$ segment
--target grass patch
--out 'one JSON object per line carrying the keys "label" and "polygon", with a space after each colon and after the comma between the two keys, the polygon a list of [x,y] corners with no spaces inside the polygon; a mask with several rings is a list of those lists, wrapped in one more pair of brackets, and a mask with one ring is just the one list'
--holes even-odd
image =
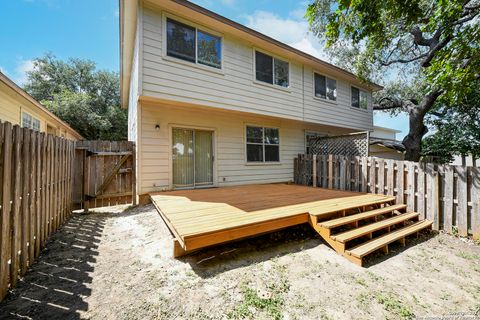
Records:
{"label": "grass patch", "polygon": [[471,254],[461,251],[457,253],[456,256],[469,260],[480,260],[480,255],[475,254]]}
{"label": "grass patch", "polygon": [[392,296],[393,295],[380,293],[375,295],[375,297],[378,303],[382,304],[385,310],[394,314],[399,317],[403,319],[413,319],[414,315],[412,311],[399,300]]}
{"label": "grass patch", "polygon": [[282,308],[284,304],[283,292],[277,288],[272,288],[274,289],[270,297],[260,297],[254,289],[246,287],[242,288],[243,302],[239,305],[234,308],[234,310],[227,315],[229,319],[234,319],[257,318],[253,315],[258,311],[262,311],[266,313],[274,319],[282,319]]}
{"label": "grass patch", "polygon": [[367,293],[361,293],[356,296],[356,298],[357,304],[359,308],[366,311],[369,309],[371,300],[371,296]]}

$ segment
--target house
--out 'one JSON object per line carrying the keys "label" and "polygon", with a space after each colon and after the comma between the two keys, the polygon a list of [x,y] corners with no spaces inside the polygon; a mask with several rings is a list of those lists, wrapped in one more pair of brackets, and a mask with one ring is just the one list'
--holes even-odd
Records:
{"label": "house", "polygon": [[18,125],[57,136],[64,137],[71,140],[79,140],[83,137],[67,124],[52,113],[21,88],[5,75],[0,72],[0,121],[6,121]]}
{"label": "house", "polygon": [[370,134],[370,138],[369,145],[370,143],[369,155],[382,158],[400,160],[404,160],[404,156],[405,148],[401,142],[396,139],[396,134],[401,132],[401,131],[389,128],[377,126],[374,126],[374,130]]}
{"label": "house", "polygon": [[139,195],[171,189],[217,187],[236,185],[293,181],[293,164],[295,155],[305,152],[307,137],[315,135],[331,135],[373,130],[371,92],[382,89],[379,85],[362,82],[349,72],[289,46],[190,2],[181,0],[120,0],[121,74],[121,93],[122,105],[129,110],[129,139],[137,144],[137,191]]}

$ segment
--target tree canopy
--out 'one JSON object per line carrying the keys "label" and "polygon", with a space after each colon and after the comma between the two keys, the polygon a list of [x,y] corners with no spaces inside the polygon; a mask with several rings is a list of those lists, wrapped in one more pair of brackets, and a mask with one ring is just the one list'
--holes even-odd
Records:
{"label": "tree canopy", "polygon": [[[452,161],[455,155],[472,156],[476,159],[480,159],[480,90],[474,90],[467,95],[460,104],[453,107],[446,105],[440,105],[435,113],[426,120],[436,130],[433,134],[426,137],[423,141],[423,147],[422,154],[429,156],[434,156],[437,162],[448,163]],[[476,81],[476,85],[480,88],[480,81]]]}
{"label": "tree canopy", "polygon": [[[358,0],[316,0],[308,6],[307,15],[312,31],[324,41],[333,59],[349,68],[365,81],[374,80],[387,83],[386,89],[376,95],[375,110],[402,111],[409,115],[410,131],[403,141],[407,150],[406,160],[418,160],[421,155],[421,140],[426,133],[425,118],[430,112],[435,112],[436,105],[440,100],[444,105],[458,106],[472,90],[479,90],[472,85],[480,76],[480,25],[479,21],[480,9],[480,0],[423,0],[415,1],[393,0],[380,1]],[[394,77],[394,81],[387,80]]]}
{"label": "tree canopy", "polygon": [[51,111],[87,139],[94,140],[98,139],[105,140],[123,140],[127,138],[127,111],[120,107],[120,82],[118,73],[104,70],[96,70],[96,65],[93,61],[72,58],[65,61],[60,60],[50,53],[34,60],[34,69],[27,74],[27,82],[24,89],[37,100],[43,104]]}

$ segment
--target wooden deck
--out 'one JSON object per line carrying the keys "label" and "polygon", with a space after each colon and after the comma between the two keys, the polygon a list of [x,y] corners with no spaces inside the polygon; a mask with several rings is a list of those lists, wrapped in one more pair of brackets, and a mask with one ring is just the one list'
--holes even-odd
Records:
{"label": "wooden deck", "polygon": [[164,192],[150,195],[153,203],[177,240],[174,254],[177,256],[187,252],[212,245],[273,231],[283,228],[309,222],[312,216],[319,221],[324,217],[351,209],[369,205],[386,203],[394,201],[394,197],[308,187],[304,186],[281,184],[267,184],[232,187]]}

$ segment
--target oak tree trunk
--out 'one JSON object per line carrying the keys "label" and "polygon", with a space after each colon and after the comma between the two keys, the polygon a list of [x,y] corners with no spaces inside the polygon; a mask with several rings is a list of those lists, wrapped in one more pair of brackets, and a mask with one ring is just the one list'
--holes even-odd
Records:
{"label": "oak tree trunk", "polygon": [[402,142],[406,149],[405,160],[417,162],[420,160],[422,147],[422,140],[425,134],[428,132],[428,128],[424,124],[424,118],[428,111],[431,110],[438,97],[442,94],[442,90],[437,90],[425,96],[421,103],[416,106],[408,107],[409,123],[409,132]]}

